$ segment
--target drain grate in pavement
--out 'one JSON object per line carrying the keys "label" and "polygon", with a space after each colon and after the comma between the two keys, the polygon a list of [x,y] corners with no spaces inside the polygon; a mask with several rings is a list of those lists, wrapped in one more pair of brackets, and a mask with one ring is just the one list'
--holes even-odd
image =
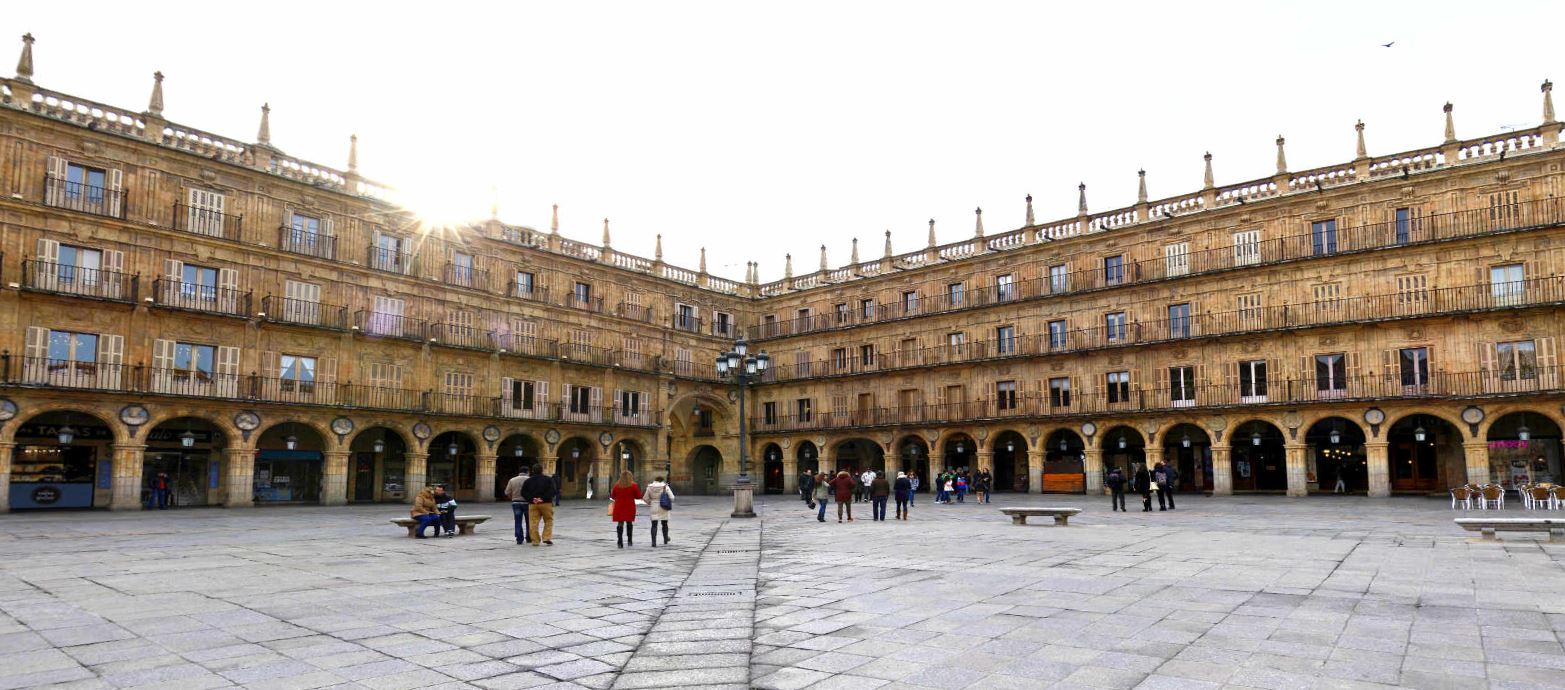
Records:
{"label": "drain grate in pavement", "polygon": [[754,553],[757,551],[750,549],[743,549],[739,550],[718,550],[714,553],[721,554],[727,554],[750,553]]}
{"label": "drain grate in pavement", "polygon": [[736,596],[740,593],[729,591],[722,591],[718,592],[694,592],[687,595],[692,597],[713,596]]}

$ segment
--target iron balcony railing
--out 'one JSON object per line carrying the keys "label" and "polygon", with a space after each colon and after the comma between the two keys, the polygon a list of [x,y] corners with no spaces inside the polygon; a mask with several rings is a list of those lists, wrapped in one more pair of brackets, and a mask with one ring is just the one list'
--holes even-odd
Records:
{"label": "iron balcony railing", "polygon": [[714,320],[711,324],[710,335],[731,338],[735,337],[739,331],[734,321],[730,320]]}
{"label": "iron balcony railing", "polygon": [[279,248],[287,252],[330,260],[336,258],[336,246],[337,238],[334,236],[311,232],[288,225],[279,226]]}
{"label": "iron balcony railing", "polygon": [[566,306],[594,313],[601,313],[603,310],[603,297],[590,297],[584,298],[573,293],[566,299]]}
{"label": "iron balcony railing", "polygon": [[59,208],[120,219],[125,219],[125,190],[90,185],[48,175],[44,178],[44,197],[46,205]]}
{"label": "iron balcony railing", "polygon": [[555,340],[529,336],[522,336],[514,334],[494,334],[494,341],[496,346],[501,352],[529,356],[554,358],[559,355],[559,343]]}
{"label": "iron balcony railing", "polygon": [[243,317],[248,317],[252,312],[252,293],[235,289],[175,281],[164,278],[154,279],[153,294],[156,304],[171,308]]}
{"label": "iron balcony railing", "polygon": [[450,347],[490,351],[496,349],[492,334],[469,326],[438,323],[428,325],[427,338],[433,343]]}
{"label": "iron balcony railing", "polygon": [[173,206],[172,221],[171,225],[178,230],[206,236],[230,239],[238,239],[242,238],[243,217],[205,208],[197,207],[177,202]]}
{"label": "iron balcony railing", "polygon": [[538,285],[530,285],[517,283],[516,281],[511,281],[507,288],[507,295],[509,296],[531,301],[546,303],[548,302],[548,291],[546,287]]}
{"label": "iron balcony railing", "polygon": [[646,323],[651,323],[653,319],[653,313],[650,307],[622,302],[615,308],[615,313],[622,318],[629,319]]}
{"label": "iron balcony railing", "polygon": [[471,266],[449,262],[444,265],[442,276],[445,283],[449,285],[484,290],[489,290],[489,275],[488,270]]}
{"label": "iron balcony railing", "polygon": [[[1294,235],[1137,259],[1131,254],[1122,254],[1123,263],[1111,267],[1102,263],[1107,254],[1093,257],[1094,267],[1029,278],[1020,277],[1005,287],[994,285],[963,289],[959,301],[946,296],[920,296],[915,313],[905,313],[901,304],[879,305],[866,314],[856,305],[845,314],[821,314],[777,320],[748,328],[751,340],[783,337],[895,319],[980,308],[1000,303],[1073,294],[1133,284],[1338,255],[1481,236],[1489,234],[1565,224],[1565,199],[1549,198],[1432,215],[1403,221],[1388,221],[1338,228],[1326,234],[1311,230]],[[1166,252],[1163,246],[1148,246],[1138,251]]]}
{"label": "iron balcony railing", "polygon": [[349,326],[348,319],[348,310],[347,306],[326,304],[318,302],[269,295],[261,299],[261,312],[267,321],[317,327],[335,330],[347,330]]}
{"label": "iron balcony railing", "polygon": [[412,270],[413,257],[411,253],[403,250],[387,249],[372,245],[367,248],[367,264],[374,269],[400,274],[409,274]]}
{"label": "iron balcony railing", "polygon": [[415,319],[395,314],[365,310],[355,312],[354,327],[366,335],[386,337],[423,342],[427,337],[427,324],[424,320]]}
{"label": "iron balcony railing", "polygon": [[80,267],[72,265],[36,260],[23,260],[23,287],[28,290],[126,302],[136,302],[139,290],[139,276],[120,272]]}
{"label": "iron balcony railing", "polygon": [[697,334],[702,333],[702,321],[701,317],[694,315],[682,315],[677,313],[673,316],[671,325],[674,329]]}

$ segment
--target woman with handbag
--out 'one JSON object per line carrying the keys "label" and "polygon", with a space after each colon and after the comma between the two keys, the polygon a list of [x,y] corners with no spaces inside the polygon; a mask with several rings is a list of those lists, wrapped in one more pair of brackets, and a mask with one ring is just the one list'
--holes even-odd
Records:
{"label": "woman with handbag", "polygon": [[666,546],[669,540],[668,518],[673,506],[674,493],[669,485],[665,483],[663,476],[657,476],[646,488],[643,498],[649,506],[652,546],[656,548],[659,523],[662,527],[662,535]]}
{"label": "woman with handbag", "polygon": [[611,488],[609,513],[616,526],[616,532],[620,548],[624,548],[625,544],[630,541],[633,547],[633,530],[636,517],[636,501],[641,495],[641,489],[635,482],[630,471],[622,471],[619,479]]}

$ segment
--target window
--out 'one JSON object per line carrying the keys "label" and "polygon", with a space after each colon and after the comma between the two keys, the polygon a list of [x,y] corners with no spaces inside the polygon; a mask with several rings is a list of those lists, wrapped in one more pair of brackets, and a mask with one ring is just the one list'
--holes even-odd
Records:
{"label": "window", "polygon": [[403,317],[405,306],[404,300],[380,296],[375,296],[369,321],[366,328],[367,332],[373,335],[385,335],[399,337],[403,336],[405,326]]}
{"label": "window", "polygon": [[626,361],[633,363],[639,363],[642,357],[642,351],[641,342],[639,338],[632,336],[627,336],[622,339],[622,352]]}
{"label": "window", "polygon": [[675,355],[674,370],[676,375],[682,375],[689,376],[694,374],[693,354],[688,348],[676,348]]}
{"label": "window", "polygon": [[1191,305],[1187,303],[1169,305],[1168,310],[1169,338],[1188,338],[1191,334]]}
{"label": "window", "polygon": [[844,324],[848,322],[849,318],[849,305],[846,303],[840,303],[835,305],[834,310],[837,324]]}
{"label": "window", "polygon": [[532,417],[535,411],[542,407],[539,392],[540,382],[512,379],[508,377],[502,379],[502,412],[503,416],[524,417]]}
{"label": "window", "polygon": [[902,338],[899,344],[898,350],[899,354],[898,363],[901,366],[908,366],[918,362],[919,342],[918,338]]}
{"label": "window", "polygon": [[996,328],[996,352],[1001,355],[1010,354],[1014,354],[1016,350],[1016,339],[1014,326],[1007,325]]}
{"label": "window", "polygon": [[875,364],[875,348],[873,344],[860,345],[860,359],[861,365],[865,368],[872,368]]}
{"label": "window", "polygon": [[404,273],[408,270],[410,263],[406,254],[405,240],[399,236],[384,233],[376,232],[375,237],[375,244],[372,250],[371,263],[373,268],[399,273]]}
{"label": "window", "polygon": [[53,330],[31,329],[33,333],[45,336],[45,348],[40,352],[30,352],[30,358],[35,360],[28,363],[30,373],[47,375],[47,379],[37,376],[28,377],[34,380],[46,380],[52,383],[67,385],[91,385],[87,383],[75,383],[70,380],[82,376],[93,376],[96,372],[99,336],[95,334]]}
{"label": "window", "polygon": [[273,318],[280,317],[285,322],[315,325],[320,324],[320,285],[290,280],[286,280],[282,314],[273,314]]}
{"label": "window", "polygon": [[515,296],[523,298],[531,299],[535,298],[535,276],[533,272],[517,270],[515,274]]}
{"label": "window", "polygon": [[1103,258],[1104,284],[1110,286],[1122,284],[1125,279],[1124,256],[1112,256]]}
{"label": "window", "polygon": [[[325,244],[322,232],[322,220],[317,217],[294,212],[290,213],[284,250],[314,256],[327,256],[322,253]],[[204,234],[221,235],[221,219],[211,218],[216,221],[216,227],[210,232],[195,230],[196,224],[192,222],[192,230]],[[191,213],[197,213],[193,203]]]}
{"label": "window", "polygon": [[[795,365],[796,376],[806,376],[811,375],[812,368],[811,364],[812,350],[800,350],[795,352]],[[844,349],[842,359],[842,368],[846,368],[846,352]]]}
{"label": "window", "polygon": [[1508,191],[1491,194],[1489,200],[1490,220],[1497,227],[1510,227],[1520,222],[1519,191]]}
{"label": "window", "polygon": [[454,252],[451,257],[449,282],[454,285],[472,287],[475,282],[475,258],[470,254]]}
{"label": "window", "polygon": [[847,348],[837,348],[832,351],[832,361],[835,370],[842,371],[848,368]]}
{"label": "window", "polygon": [[796,311],[796,324],[799,332],[803,332],[813,328],[811,323],[812,311],[808,308],[801,308]]}
{"label": "window", "polygon": [[1261,263],[1260,233],[1259,229],[1239,232],[1233,234],[1233,258],[1235,266],[1252,265]]}
{"label": "window", "polygon": [[1049,378],[1050,404],[1054,408],[1067,407],[1071,406],[1071,394],[1070,379],[1066,377]]}
{"label": "window", "polygon": [[773,401],[768,401],[763,403],[763,423],[767,425],[775,425],[777,422],[777,403]]}
{"label": "window", "polygon": [[763,333],[770,336],[774,336],[778,334],[777,321],[777,317],[774,315],[764,315],[762,327]]}
{"label": "window", "polygon": [[1240,329],[1256,329],[1263,326],[1262,319],[1262,293],[1256,292],[1238,295],[1236,299],[1236,308]]}
{"label": "window", "polygon": [[1170,277],[1187,275],[1189,271],[1189,244],[1182,242],[1173,244],[1165,245],[1164,249],[1165,257],[1165,275]]}
{"label": "window", "polygon": [[569,344],[573,354],[584,357],[590,354],[593,343],[593,337],[591,332],[585,329],[572,329],[569,334]]}
{"label": "window", "polygon": [[1406,207],[1394,209],[1394,221],[1395,241],[1398,245],[1421,239],[1422,233],[1421,215],[1419,209]]}
{"label": "window", "polygon": [[1345,303],[1341,296],[1341,283],[1323,283],[1312,286],[1312,291],[1314,300],[1313,306],[1318,315],[1318,319],[1322,321],[1338,320],[1342,318],[1342,314]]}
{"label": "window", "polygon": [[316,379],[317,360],[313,357],[286,354],[282,354],[279,359],[279,389],[285,392],[313,393]]}
{"label": "window", "polygon": [[1429,382],[1429,351],[1427,347],[1417,347],[1415,348],[1402,348],[1399,352],[1399,369],[1401,385],[1405,387],[1420,387],[1427,386]]}
{"label": "window", "polygon": [[1241,402],[1265,402],[1267,395],[1267,363],[1264,359],[1239,362],[1239,378]]}
{"label": "window", "polygon": [[732,336],[734,331],[733,324],[733,314],[725,312],[714,312],[714,335],[723,336]]}
{"label": "window", "polygon": [[808,398],[796,399],[796,419],[801,422],[809,422],[812,418],[812,401]]}
{"label": "window", "polygon": [[1017,384],[1013,379],[1012,381],[1001,381],[996,383],[996,395],[997,409],[1001,411],[1013,410],[1017,409]]}
{"label": "window", "polygon": [[105,169],[67,162],[59,157],[49,157],[45,184],[45,204],[90,213],[119,217],[122,210],[121,171],[117,169]]}
{"label": "window", "polygon": [[1014,284],[1014,279],[1012,274],[1003,274],[995,278],[996,292],[996,300],[1002,302],[1011,300],[1015,297]]}
{"label": "window", "polygon": [[1521,303],[1524,299],[1524,264],[1508,264],[1490,268],[1491,294],[1496,305],[1513,305]]}
{"label": "window", "polygon": [[860,317],[867,321],[874,319],[875,302],[872,298],[860,299],[859,305],[860,307]]}
{"label": "window", "polygon": [[569,412],[576,414],[587,414],[591,409],[591,387],[583,386],[569,386],[568,401],[568,406]]}
{"label": "window", "polygon": [[1119,371],[1106,374],[1107,390],[1107,402],[1111,404],[1130,402],[1129,392],[1130,376],[1129,371]]}
{"label": "window", "polygon": [[217,351],[216,346],[179,342],[175,342],[173,348],[174,355],[171,370],[172,379],[176,384],[209,383],[212,379],[215,370]]}
{"label": "window", "polygon": [[[154,390],[161,392],[230,396],[237,395],[239,349],[235,347],[222,347],[160,339],[153,341],[153,356],[152,381]],[[265,359],[266,379],[279,378],[281,373],[276,366],[275,354]]]}
{"label": "window", "polygon": [[1537,379],[1538,373],[1534,340],[1503,342],[1495,344],[1498,358],[1500,379],[1504,381],[1530,380]]}
{"label": "window", "polygon": [[588,283],[578,281],[574,283],[572,296],[574,302],[574,306],[585,308],[589,307],[592,302],[592,286]]}
{"label": "window", "polygon": [[1059,350],[1066,349],[1068,345],[1068,341],[1067,320],[1060,319],[1047,322],[1048,341],[1048,345],[1051,350]]}
{"label": "window", "polygon": [[909,315],[917,313],[918,307],[918,293],[915,291],[904,291],[901,296],[903,313]]}
{"label": "window", "polygon": [[638,415],[641,409],[641,392],[637,391],[625,391],[621,390],[619,396],[619,414],[623,417],[633,417]]}
{"label": "window", "polygon": [[699,320],[694,306],[685,304],[675,304],[675,328],[693,332],[699,330]]}
{"label": "window", "polygon": [[1189,366],[1176,366],[1169,369],[1169,390],[1171,403],[1176,407],[1191,406],[1195,404],[1195,381],[1194,368]]}
{"label": "window", "polygon": [[1105,315],[1105,338],[1107,342],[1120,342],[1126,339],[1127,333],[1127,320],[1125,312],[1113,312]]}
{"label": "window", "polygon": [[[188,203],[184,214],[186,223],[185,229],[193,233],[222,238],[225,203],[225,198],[223,194],[202,189],[188,189],[187,197]],[[295,233],[293,218],[289,224],[291,233]],[[317,229],[320,224],[317,219]],[[290,246],[284,248],[292,250]]]}
{"label": "window", "polygon": [[966,335],[964,331],[948,333],[947,340],[948,349],[951,356],[959,356],[963,354],[965,350]]}
{"label": "window", "polygon": [[1337,233],[1336,220],[1314,221],[1311,225],[1312,250],[1314,255],[1319,256],[1335,253],[1337,249]]}
{"label": "window", "polygon": [[1316,390],[1320,397],[1339,397],[1346,393],[1346,357],[1344,353],[1333,353],[1314,356]]}
{"label": "window", "polygon": [[90,167],[70,162],[66,167],[66,183],[63,196],[68,200],[94,206],[103,204],[107,191],[107,180],[108,172],[104,169]]}
{"label": "window", "polygon": [[218,269],[183,263],[182,268],[180,293],[185,299],[208,301],[215,301],[219,287],[218,278]]}
{"label": "window", "polygon": [[1396,306],[1399,312],[1405,313],[1422,311],[1427,308],[1429,300],[1427,277],[1424,273],[1395,276],[1396,296]]}
{"label": "window", "polygon": [[99,287],[110,281],[117,283],[118,275],[104,276],[104,253],[96,249],[55,243],[46,240],[40,242],[40,246],[45,248],[40,252],[38,273],[40,278],[38,287],[46,289],[72,293],[100,295]]}
{"label": "window", "polygon": [[952,283],[947,285],[946,293],[947,297],[947,306],[950,308],[958,308],[963,306],[964,294],[965,287],[964,283]]}
{"label": "window", "polygon": [[1049,286],[1051,294],[1058,294],[1068,291],[1068,280],[1067,265],[1053,265],[1049,267]]}

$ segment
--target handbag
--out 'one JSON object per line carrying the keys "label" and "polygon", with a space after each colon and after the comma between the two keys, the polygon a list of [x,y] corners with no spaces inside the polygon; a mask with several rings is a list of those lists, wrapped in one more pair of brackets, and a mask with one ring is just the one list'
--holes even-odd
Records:
{"label": "handbag", "polygon": [[607,506],[607,515],[612,517],[614,513],[613,499],[610,499]]}
{"label": "handbag", "polygon": [[673,503],[670,495],[666,489],[660,493],[659,500],[659,505],[660,509],[667,511],[672,509]]}

